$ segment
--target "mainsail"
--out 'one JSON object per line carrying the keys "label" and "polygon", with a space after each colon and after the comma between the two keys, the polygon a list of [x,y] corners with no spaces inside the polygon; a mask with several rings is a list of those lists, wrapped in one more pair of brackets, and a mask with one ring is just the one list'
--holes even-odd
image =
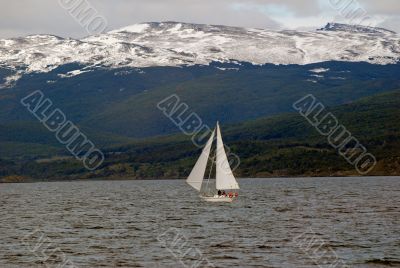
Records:
{"label": "mainsail", "polygon": [[224,146],[221,135],[219,124],[217,122],[217,141],[216,164],[216,189],[239,189],[239,186],[233,174],[228,161],[224,147]]}
{"label": "mainsail", "polygon": [[201,190],[202,183],[206,169],[209,156],[211,147],[213,142],[215,131],[213,131],[202,152],[200,156],[190,174],[186,181],[188,184],[194,188],[199,191]]}

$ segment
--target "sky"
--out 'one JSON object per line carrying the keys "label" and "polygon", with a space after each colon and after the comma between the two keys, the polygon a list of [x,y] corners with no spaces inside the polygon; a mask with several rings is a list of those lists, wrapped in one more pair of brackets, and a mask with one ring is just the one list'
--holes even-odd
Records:
{"label": "sky", "polygon": [[174,21],[196,23],[214,24],[273,29],[295,29],[304,30],[321,28],[328,22],[335,22],[353,24],[361,24],[386,28],[400,33],[400,0],[245,0],[241,1],[229,0],[140,0],[0,0],[0,38],[6,38],[24,36],[32,34],[52,34],[64,37],[81,38],[92,33],[70,12],[76,5],[85,8],[91,6],[95,15],[101,17],[105,24],[104,31],[116,29],[136,23],[154,21]]}

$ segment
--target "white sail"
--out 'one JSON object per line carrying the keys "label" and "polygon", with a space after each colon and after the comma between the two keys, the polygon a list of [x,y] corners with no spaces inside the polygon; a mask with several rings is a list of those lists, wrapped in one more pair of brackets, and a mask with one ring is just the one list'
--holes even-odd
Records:
{"label": "white sail", "polygon": [[199,191],[201,190],[202,183],[207,165],[208,160],[210,152],[210,151],[214,137],[214,131],[213,131],[202,152],[200,156],[190,174],[186,181],[188,184],[194,188]]}
{"label": "white sail", "polygon": [[233,174],[228,161],[224,147],[219,126],[218,122],[217,125],[217,144],[216,167],[216,189],[239,189],[239,186]]}

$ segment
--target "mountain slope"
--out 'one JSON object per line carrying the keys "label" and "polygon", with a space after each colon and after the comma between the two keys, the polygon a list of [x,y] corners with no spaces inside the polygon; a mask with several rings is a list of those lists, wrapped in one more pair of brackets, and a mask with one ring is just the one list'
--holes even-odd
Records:
{"label": "mountain slope", "polygon": [[[172,94],[179,96],[180,100],[189,106],[189,112],[194,112],[200,116],[204,123],[211,124],[218,120],[224,123],[233,123],[268,115],[274,115],[291,111],[293,102],[305,95],[311,93],[318,97],[326,105],[338,105],[354,101],[362,97],[397,88],[400,86],[400,81],[396,76],[400,71],[400,65],[381,66],[358,63],[326,63],[324,64],[299,66],[295,65],[283,66],[276,66],[270,65],[217,73],[173,85],[162,86],[155,88],[150,92],[143,92],[133,96],[114,106],[86,119],[83,123],[115,133],[135,137],[142,137],[168,134],[174,132],[175,126],[157,108],[157,103]],[[316,74],[312,71],[319,68],[327,70],[323,73]]]}
{"label": "mountain slope", "polygon": [[[358,175],[353,166],[347,163],[329,144],[326,137],[320,135],[303,117],[296,113],[263,118],[234,125],[223,127],[224,142],[240,157],[241,163],[235,175],[245,177],[319,175],[323,176],[342,175]],[[364,98],[353,103],[334,107],[329,107],[327,111],[332,112],[345,127],[376,157],[378,164],[369,175],[400,175],[400,111],[400,90],[395,91]],[[167,177],[171,174],[186,177],[200,152],[188,141],[191,137],[181,136],[175,136],[175,142],[169,137],[164,140],[159,138],[152,141],[114,148],[109,150],[123,152],[116,160],[110,160],[108,167],[121,164],[126,164],[133,168],[129,176],[148,177],[156,176]],[[98,174],[107,174],[110,168],[106,168]]]}
{"label": "mountain slope", "polygon": [[33,35],[22,38],[4,39],[0,40],[0,66],[12,69],[14,73],[6,78],[5,86],[11,85],[25,73],[40,72],[47,72],[65,64],[77,63],[85,67],[63,75],[72,76],[94,70],[100,66],[113,68],[130,67],[177,66],[200,64],[205,66],[212,62],[246,62],[256,64],[307,64],[328,61],[334,61],[367,62],[377,64],[386,64],[398,62],[400,55],[400,38],[396,33],[377,28],[336,24],[329,24],[321,31],[278,31],[211,25],[206,25],[171,22],[153,22],[133,25],[98,35],[85,38],[80,40],[68,39],[50,35]]}
{"label": "mountain slope", "polygon": [[57,74],[77,67],[76,65],[60,67],[48,73],[33,74],[22,78],[14,88],[0,90],[0,124],[5,125],[20,122],[39,122],[21,105],[20,100],[35,89],[39,89],[59,108],[66,114],[67,118],[83,128],[99,133],[105,132],[114,135],[137,138],[170,134],[178,131],[174,124],[157,108],[157,103],[172,94],[177,94],[181,100],[189,105],[189,112],[196,112],[206,124],[213,124],[217,119],[224,123],[234,123],[265,116],[274,115],[291,111],[293,102],[305,95],[311,93],[315,95],[326,105],[338,105],[351,102],[360,98],[400,87],[400,64],[390,65],[374,65],[366,63],[327,62],[310,65],[271,65],[255,66],[243,63],[238,67],[232,64],[213,63],[209,66],[169,67],[153,67],[145,68],[140,72],[124,68],[112,70],[103,69],[64,79],[57,79]]}
{"label": "mountain slope", "polygon": [[[328,143],[325,137],[321,136],[303,117],[296,113],[292,113],[257,120],[229,126],[222,126],[223,135],[225,143],[240,157],[241,165],[235,172],[237,176],[248,177],[283,176],[310,176],[357,175],[354,167],[347,163]],[[13,175],[22,176],[26,178],[60,179],[95,178],[101,177],[116,178],[184,178],[189,173],[200,152],[190,141],[190,137],[179,135],[165,137],[161,137],[119,146],[106,149],[106,161],[100,169],[92,173],[87,172],[79,162],[71,160],[54,161],[37,163],[33,162],[23,163],[0,160],[0,176],[6,177]],[[400,110],[400,90],[365,98],[351,104],[328,108],[339,120],[377,159],[378,163],[374,169],[369,175],[400,175]]]}

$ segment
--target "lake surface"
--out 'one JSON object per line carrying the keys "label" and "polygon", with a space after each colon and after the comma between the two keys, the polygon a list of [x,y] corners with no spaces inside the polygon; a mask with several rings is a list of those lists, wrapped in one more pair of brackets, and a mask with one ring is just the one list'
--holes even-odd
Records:
{"label": "lake surface", "polygon": [[288,178],[266,179],[239,179],[241,189],[238,201],[230,204],[204,203],[193,190],[181,180],[52,182],[25,184],[0,184],[0,267],[400,267],[400,177],[370,177],[366,178]]}

